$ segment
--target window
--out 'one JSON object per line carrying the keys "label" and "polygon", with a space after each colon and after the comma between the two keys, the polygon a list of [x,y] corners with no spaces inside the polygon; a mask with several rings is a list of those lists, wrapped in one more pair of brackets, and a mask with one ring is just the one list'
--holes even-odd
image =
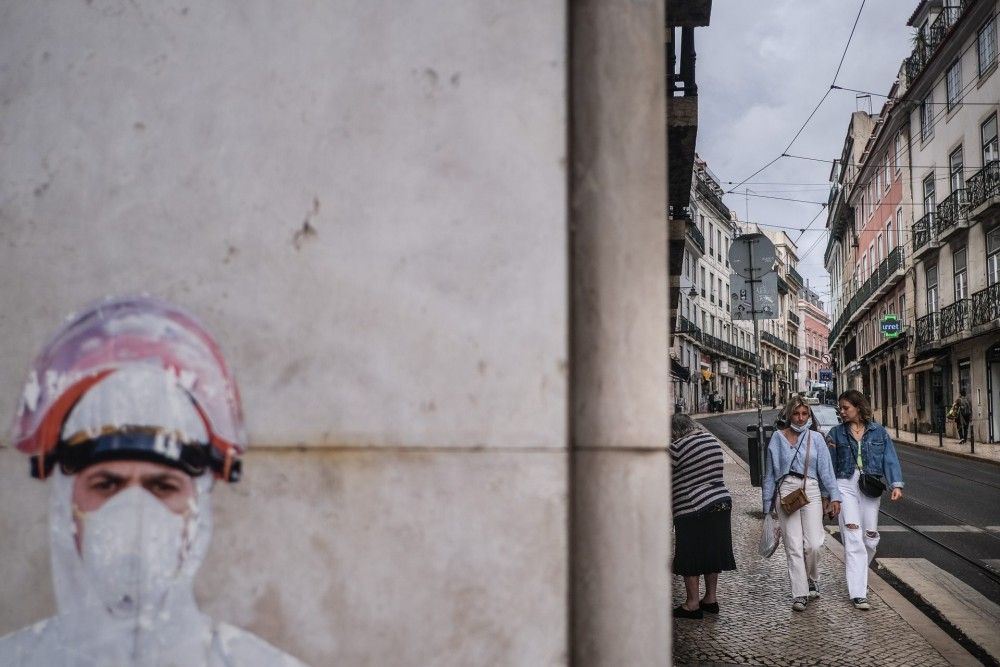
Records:
{"label": "window", "polygon": [[964,188],[963,163],[963,153],[962,148],[960,145],[949,157],[949,176],[951,193],[955,193]]}
{"label": "window", "polygon": [[925,141],[933,134],[932,117],[932,103],[933,105],[932,93],[929,93],[921,102],[919,108],[919,114],[921,139]]}
{"label": "window", "polygon": [[710,300],[714,305],[716,297],[715,282],[714,273],[708,272],[708,288],[710,296]]}
{"label": "window", "polygon": [[717,241],[716,246],[718,249],[719,254],[717,258],[721,263],[722,259],[721,255],[722,251],[722,234],[721,230],[717,230],[716,235],[716,239]]}
{"label": "window", "polygon": [[925,216],[932,216],[928,219],[932,221],[936,205],[935,186],[935,180],[932,172],[923,182],[923,208]]}
{"label": "window", "polygon": [[901,168],[902,134],[901,132],[897,132],[894,138],[895,146],[893,160],[894,158],[894,166],[897,171]]}
{"label": "window", "polygon": [[905,316],[906,308],[905,295],[900,295],[898,300],[899,308],[897,316],[901,323],[905,322]]}
{"label": "window", "polygon": [[961,75],[960,60],[956,60],[948,69],[946,73],[946,85],[947,107],[950,112],[960,102],[961,90]]}
{"label": "window", "polygon": [[927,310],[928,314],[937,312],[939,303],[938,298],[937,266],[933,266],[926,269],[927,301]]}
{"label": "window", "polygon": [[709,223],[708,241],[709,245],[709,255],[713,257],[715,253],[714,242],[715,236],[714,225],[711,223]]}
{"label": "window", "polygon": [[705,287],[706,283],[706,275],[705,268],[701,266],[700,271],[700,294],[702,298],[706,298],[706,291]]}
{"label": "window", "polygon": [[991,286],[1000,282],[1000,227],[996,227],[992,231],[988,232],[986,237],[987,259],[987,271],[988,285]]}
{"label": "window", "polygon": [[883,236],[881,232],[877,236],[877,246],[876,263],[881,264],[883,257]]}
{"label": "window", "polygon": [[885,190],[888,190],[891,184],[891,175],[889,161],[887,157],[882,158],[884,161],[882,166],[883,174],[883,186]]}
{"label": "window", "polygon": [[954,293],[956,302],[967,298],[968,294],[967,269],[967,249],[963,248],[953,253]]}
{"label": "window", "polygon": [[901,207],[896,210],[896,238],[895,242],[898,247],[902,245],[901,235],[902,225],[902,219],[903,211]]}
{"label": "window", "polygon": [[996,26],[995,20],[992,16],[979,31],[977,40],[978,62],[978,72],[981,77],[996,61],[997,53]]}
{"label": "window", "polygon": [[877,265],[874,255],[874,242],[869,246],[868,255],[868,265],[870,273],[874,273],[876,269]]}
{"label": "window", "polygon": [[991,162],[998,160],[998,149],[997,126],[997,117],[995,113],[985,122],[981,126],[982,153],[983,163],[983,167]]}
{"label": "window", "polygon": [[886,246],[887,254],[892,252],[894,245],[894,240],[892,232],[892,221],[891,219],[886,222],[885,238],[886,240]]}

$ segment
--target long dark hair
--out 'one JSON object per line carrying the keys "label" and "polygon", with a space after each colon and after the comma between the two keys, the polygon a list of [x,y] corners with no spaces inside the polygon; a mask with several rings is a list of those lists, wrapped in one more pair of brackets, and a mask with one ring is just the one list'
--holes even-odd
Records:
{"label": "long dark hair", "polygon": [[853,389],[842,392],[838,398],[838,402],[842,400],[847,401],[858,410],[859,416],[863,423],[867,424],[873,420],[873,412],[869,401],[860,391]]}

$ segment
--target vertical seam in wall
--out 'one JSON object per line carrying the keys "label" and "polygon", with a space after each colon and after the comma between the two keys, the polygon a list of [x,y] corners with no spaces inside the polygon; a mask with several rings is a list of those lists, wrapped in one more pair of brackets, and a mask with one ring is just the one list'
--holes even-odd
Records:
{"label": "vertical seam in wall", "polygon": [[566,577],[565,652],[567,664],[572,665],[576,663],[575,623],[576,619],[575,598],[575,582],[576,566],[573,556],[576,533],[575,482],[576,457],[574,452],[575,432],[572,416],[575,397],[574,300],[574,278],[575,274],[573,208],[572,209],[574,164],[573,155],[573,125],[574,121],[573,88],[574,57],[573,40],[573,0],[567,0],[564,4],[565,12],[564,37],[566,50],[565,83],[565,114],[566,122],[564,130],[565,164],[565,189],[567,276],[565,296],[567,307],[566,349],[567,359],[565,415],[566,443],[566,520]]}

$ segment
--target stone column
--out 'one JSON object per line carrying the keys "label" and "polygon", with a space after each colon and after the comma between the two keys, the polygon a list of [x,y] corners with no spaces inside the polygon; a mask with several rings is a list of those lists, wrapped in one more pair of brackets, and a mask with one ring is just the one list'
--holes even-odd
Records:
{"label": "stone column", "polygon": [[662,3],[612,0],[582,0],[570,4],[571,64],[571,398],[570,403],[571,479],[571,660],[573,665],[670,665],[668,600],[669,510],[669,472],[666,453],[668,398],[665,103],[664,96],[664,17]]}

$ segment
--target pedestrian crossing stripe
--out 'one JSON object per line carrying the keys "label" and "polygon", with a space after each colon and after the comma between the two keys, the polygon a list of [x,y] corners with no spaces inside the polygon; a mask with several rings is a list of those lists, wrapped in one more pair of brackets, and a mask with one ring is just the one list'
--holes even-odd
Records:
{"label": "pedestrian crossing stripe", "polygon": [[[988,527],[985,529],[975,526],[969,525],[916,525],[912,527],[920,532],[933,533],[983,533],[987,530],[1000,532],[1000,527]],[[879,527],[878,531],[884,533],[899,532],[908,532],[910,529],[905,526],[899,525],[885,525]],[[839,526],[827,526],[828,531],[833,533],[839,532]]]}

